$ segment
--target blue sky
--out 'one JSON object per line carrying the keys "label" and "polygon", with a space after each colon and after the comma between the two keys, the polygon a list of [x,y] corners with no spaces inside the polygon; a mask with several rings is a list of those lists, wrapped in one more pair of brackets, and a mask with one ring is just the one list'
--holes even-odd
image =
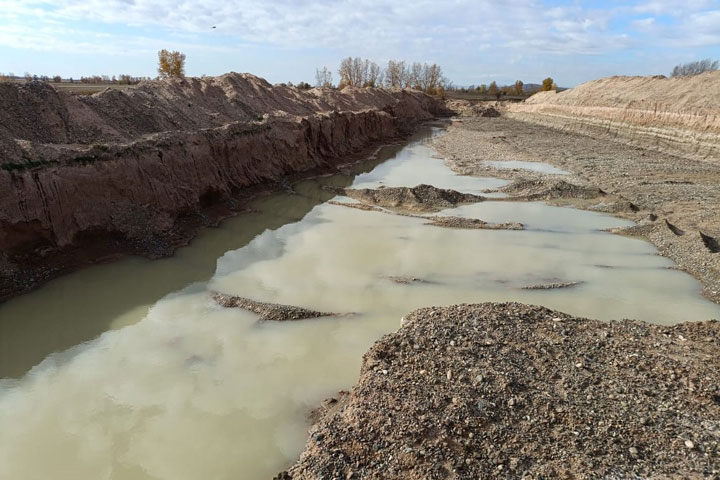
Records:
{"label": "blue sky", "polygon": [[563,1],[553,0],[418,0],[411,2],[376,0],[267,1],[231,0],[0,0],[0,72],[72,76],[127,73],[138,76],[156,75],[156,51],[166,48],[187,53],[187,75],[215,75],[231,71],[250,72],[274,82],[313,82],[315,68],[326,66],[336,72],[341,57],[362,56],[383,64],[392,59],[438,63],[454,84],[511,83],[517,79],[538,84],[545,76],[553,76],[559,85],[569,86],[607,75],[666,74],[677,64],[707,57],[720,58],[720,0]]}

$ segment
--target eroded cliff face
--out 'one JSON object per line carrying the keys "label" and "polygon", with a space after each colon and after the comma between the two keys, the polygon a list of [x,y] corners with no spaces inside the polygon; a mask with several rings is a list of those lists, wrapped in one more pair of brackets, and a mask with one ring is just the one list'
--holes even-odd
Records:
{"label": "eroded cliff face", "polygon": [[176,80],[143,84],[123,91],[110,90],[91,96],[68,96],[42,84],[0,86],[0,300],[71,267],[129,252],[154,257],[170,254],[175,247],[188,239],[197,228],[232,212],[234,201],[251,187],[276,181],[287,175],[325,169],[377,143],[406,135],[417,123],[445,112],[440,102],[419,92],[370,89],[314,89],[306,92],[291,87],[273,86],[250,74],[228,74],[217,78]]}
{"label": "eroded cliff face", "polygon": [[610,138],[642,147],[696,159],[720,159],[720,70],[691,77],[666,78],[662,76],[642,77],[610,77],[592,81],[563,92],[540,92],[522,103],[506,105],[508,117],[591,135],[598,138]]}

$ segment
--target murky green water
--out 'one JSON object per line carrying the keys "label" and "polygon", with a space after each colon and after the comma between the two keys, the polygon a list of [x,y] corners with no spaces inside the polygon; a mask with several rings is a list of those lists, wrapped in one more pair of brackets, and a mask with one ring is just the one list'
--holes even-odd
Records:
{"label": "murky green water", "polygon": [[[308,410],[339,389],[353,385],[363,354],[376,338],[397,328],[401,317],[416,307],[454,303],[511,300],[541,304],[575,314],[605,319],[628,317],[663,323],[720,317],[720,307],[699,297],[699,283],[675,269],[646,242],[607,234],[600,230],[629,223],[609,216],[535,203],[487,202],[441,212],[496,222],[518,221],[527,225],[526,231],[454,230],[425,225],[422,219],[359,210],[323,203],[333,196],[320,186],[414,185],[424,183],[471,192],[499,186],[503,181],[454,176],[419,138],[407,147],[388,149],[379,158],[343,175],[303,182],[295,187],[298,194],[276,194],[256,201],[257,212],[236,217],[203,234],[174,258],[152,262],[136,259],[95,267],[58,279],[37,291],[0,306],[0,376],[16,378],[0,380],[0,479],[112,479],[125,480],[266,479],[295,460],[305,443]],[[284,323],[259,323],[255,314],[215,306],[208,293],[211,289],[256,299],[354,315]],[[522,286],[565,281],[584,282],[568,290],[522,290]],[[397,284],[390,276],[418,277],[423,283]]]}

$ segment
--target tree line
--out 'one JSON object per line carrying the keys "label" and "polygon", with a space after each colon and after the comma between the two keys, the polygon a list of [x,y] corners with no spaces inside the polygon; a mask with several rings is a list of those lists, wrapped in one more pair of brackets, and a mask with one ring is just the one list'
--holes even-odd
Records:
{"label": "tree line", "polygon": [[64,83],[103,84],[132,85],[151,80],[151,77],[137,77],[125,74],[121,74],[116,76],[101,75],[83,76],[77,79],[73,78],[63,78],[59,75],[50,76],[46,75],[34,75],[30,73],[25,73],[21,78],[12,73],[4,74],[0,72],[0,81],[10,81],[23,80],[26,82],[36,81],[48,83]]}
{"label": "tree line", "polygon": [[543,80],[541,85],[535,86],[528,88],[520,79],[513,83],[515,84],[499,86],[495,80],[489,84],[473,85],[466,87],[453,88],[450,90],[464,93],[471,93],[481,95],[495,96],[498,100],[503,96],[529,96],[540,91],[546,91],[557,90],[557,85],[551,77],[548,77]]}
{"label": "tree line", "polygon": [[[348,57],[342,60],[338,71],[339,79],[337,88],[341,89],[348,86],[359,87],[368,87],[411,88],[435,95],[441,94],[452,85],[444,75],[440,66],[436,64],[414,62],[410,64],[400,60],[390,60],[384,68],[372,60],[360,58]],[[334,87],[332,72],[326,66],[321,69],[316,69],[315,87]]]}
{"label": "tree line", "polygon": [[705,72],[718,70],[719,64],[718,60],[713,60],[709,59],[700,60],[678,65],[674,67],[671,73],[671,77],[691,76],[700,74]]}

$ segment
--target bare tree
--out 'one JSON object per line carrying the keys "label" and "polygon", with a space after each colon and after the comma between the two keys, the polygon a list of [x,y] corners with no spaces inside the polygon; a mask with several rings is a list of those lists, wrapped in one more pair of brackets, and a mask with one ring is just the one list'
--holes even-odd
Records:
{"label": "bare tree", "polygon": [[365,78],[363,84],[364,87],[378,87],[382,85],[384,77],[384,73],[380,67],[376,63],[371,61],[365,60],[365,63],[367,66],[365,70]]}
{"label": "bare tree", "polygon": [[714,60],[706,59],[675,66],[671,74],[672,77],[687,76],[691,76],[710,71],[714,71],[718,70],[719,64],[718,60]]}
{"label": "bare tree", "polygon": [[382,83],[383,74],[382,70],[376,63],[366,59],[348,57],[343,59],[339,70],[340,80],[340,87],[348,86],[361,87],[371,87],[378,86]]}
{"label": "bare tree", "polygon": [[385,73],[385,86],[391,87],[406,88],[408,85],[409,72],[404,61],[399,61],[389,60]]}
{"label": "bare tree", "polygon": [[323,67],[322,71],[321,69],[316,69],[316,87],[332,87],[333,85],[332,73],[327,67]]}

